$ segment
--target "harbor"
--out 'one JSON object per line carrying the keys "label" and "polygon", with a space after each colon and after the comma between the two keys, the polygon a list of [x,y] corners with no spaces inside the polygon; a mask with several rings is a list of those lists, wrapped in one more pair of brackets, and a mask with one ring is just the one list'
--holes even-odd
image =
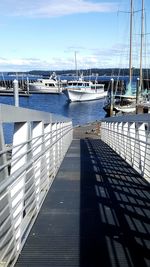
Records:
{"label": "harbor", "polygon": [[75,102],[68,102],[65,94],[50,94],[41,93],[31,94],[27,97],[19,95],[18,81],[13,81],[13,95],[0,96],[1,141],[0,192],[1,197],[0,202],[1,208],[0,219],[2,223],[2,233],[0,240],[2,247],[0,259],[4,267],[42,266],[57,267],[63,266],[90,267],[95,266],[109,267],[116,266],[125,267],[136,266],[140,262],[140,266],[149,267],[150,261],[149,255],[150,233],[149,209],[150,199],[149,190],[150,174],[149,144],[150,114],[144,114],[116,116],[105,118],[106,114],[103,108],[104,104],[104,98],[91,101]]}
{"label": "harbor", "polygon": [[150,70],[149,51],[150,47],[149,36],[150,21],[148,17],[150,13],[150,6],[148,0],[97,1],[93,0],[22,1],[2,0],[0,7],[1,29],[0,86],[0,267],[150,267]]}
{"label": "harbor", "polygon": [[[44,78],[46,77],[38,75],[30,76],[29,74],[23,75],[18,77],[17,75],[13,74],[12,76],[5,74],[4,76],[0,77],[0,95],[3,93],[12,93],[13,91],[13,81],[16,80],[18,81],[18,86],[21,93],[29,93],[28,83],[29,84],[33,84],[38,81],[37,80],[42,79],[47,81],[48,79],[48,77]],[[84,76],[84,80],[87,82],[92,81],[90,82],[95,83],[95,79],[96,80],[98,84],[104,84],[105,89],[106,91],[108,87],[109,89],[109,86],[112,76],[97,76],[93,74],[92,76]],[[62,82],[64,81],[65,86],[69,81],[73,80],[74,83],[77,80],[79,80],[80,76],[70,75],[65,75],[61,74],[63,75],[59,75],[59,80],[62,80]],[[118,82],[118,77],[117,75],[113,77],[114,79],[114,85],[118,84],[119,87],[121,87],[122,82],[128,80],[128,76],[121,76]],[[46,92],[46,89],[45,91],[39,90],[33,90],[33,89],[29,92],[32,93],[51,93],[51,91]]]}

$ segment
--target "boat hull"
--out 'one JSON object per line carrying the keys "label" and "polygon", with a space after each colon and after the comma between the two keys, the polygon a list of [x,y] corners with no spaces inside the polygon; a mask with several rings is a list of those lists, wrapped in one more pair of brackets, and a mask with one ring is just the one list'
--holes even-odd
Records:
{"label": "boat hull", "polygon": [[95,91],[89,90],[90,91],[86,90],[84,91],[71,89],[67,89],[63,91],[64,93],[67,97],[69,101],[74,102],[90,101],[92,100],[103,99],[107,94],[108,93],[102,90],[98,91],[99,90]]}
{"label": "boat hull", "polygon": [[38,85],[30,84],[29,87],[29,92],[36,93],[55,93],[59,94],[57,93],[62,93],[62,89],[57,87],[54,87],[48,88],[42,85]]}
{"label": "boat hull", "polygon": [[128,113],[132,113],[136,111],[136,106],[135,105],[133,106],[117,106],[119,107],[115,106],[114,109],[116,112]]}

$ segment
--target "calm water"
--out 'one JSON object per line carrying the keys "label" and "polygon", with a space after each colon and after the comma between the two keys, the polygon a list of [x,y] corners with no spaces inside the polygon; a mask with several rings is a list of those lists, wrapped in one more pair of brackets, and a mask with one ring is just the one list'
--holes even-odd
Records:
{"label": "calm water", "polygon": [[[103,98],[102,100],[90,101],[79,103],[80,102],[72,103],[68,103],[66,98],[64,94],[57,95],[53,94],[33,94],[29,97],[22,97],[22,95],[19,99],[19,103],[20,107],[22,107],[29,108],[52,113],[60,114],[67,117],[71,118],[74,126],[77,125],[83,125],[87,123],[99,120],[105,116],[105,113],[103,109]],[[12,96],[0,96],[0,103],[12,105],[14,105],[14,97]]]}

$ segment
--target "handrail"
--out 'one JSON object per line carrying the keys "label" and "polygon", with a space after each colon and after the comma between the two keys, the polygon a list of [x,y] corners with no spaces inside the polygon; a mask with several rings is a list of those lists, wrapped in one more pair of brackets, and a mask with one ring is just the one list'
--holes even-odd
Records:
{"label": "handrail", "polygon": [[131,115],[115,116],[114,116],[102,119],[102,122],[133,122],[131,123],[136,122],[143,123],[143,122],[147,123],[145,122],[149,122],[150,118],[150,114],[148,113],[143,114],[145,113],[141,114]]}
{"label": "handrail", "polygon": [[[49,189],[55,177],[63,159],[69,147],[72,140],[72,121],[65,117],[53,114],[6,105],[1,104],[0,107],[0,266],[6,267],[14,265],[39,211]],[[5,132],[2,125],[10,123],[13,125],[13,141],[9,148],[5,142]]]}
{"label": "handrail", "polygon": [[54,123],[58,121],[63,121],[68,122],[71,120],[68,118],[64,117],[64,116],[51,113],[34,110],[35,109],[20,108],[10,105],[0,104],[0,123],[3,122],[7,123],[12,122],[17,122],[36,121],[44,121],[45,123],[48,122],[49,124],[50,120],[53,124]]}
{"label": "handrail", "polygon": [[119,116],[108,118],[103,119],[101,125],[101,136],[102,140],[110,146],[114,150],[124,159],[142,176],[150,182],[150,114],[139,114],[135,115],[131,115]]}

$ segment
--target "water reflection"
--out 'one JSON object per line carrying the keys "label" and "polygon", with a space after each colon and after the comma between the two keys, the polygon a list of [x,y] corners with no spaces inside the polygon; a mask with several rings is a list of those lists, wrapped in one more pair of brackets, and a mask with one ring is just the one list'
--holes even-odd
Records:
{"label": "water reflection", "polygon": [[103,109],[103,100],[97,100],[95,101],[77,102],[67,103],[64,105],[64,109],[67,117],[68,117],[72,118],[73,122],[73,125],[81,125],[98,120],[99,120],[105,116],[105,113]]}

